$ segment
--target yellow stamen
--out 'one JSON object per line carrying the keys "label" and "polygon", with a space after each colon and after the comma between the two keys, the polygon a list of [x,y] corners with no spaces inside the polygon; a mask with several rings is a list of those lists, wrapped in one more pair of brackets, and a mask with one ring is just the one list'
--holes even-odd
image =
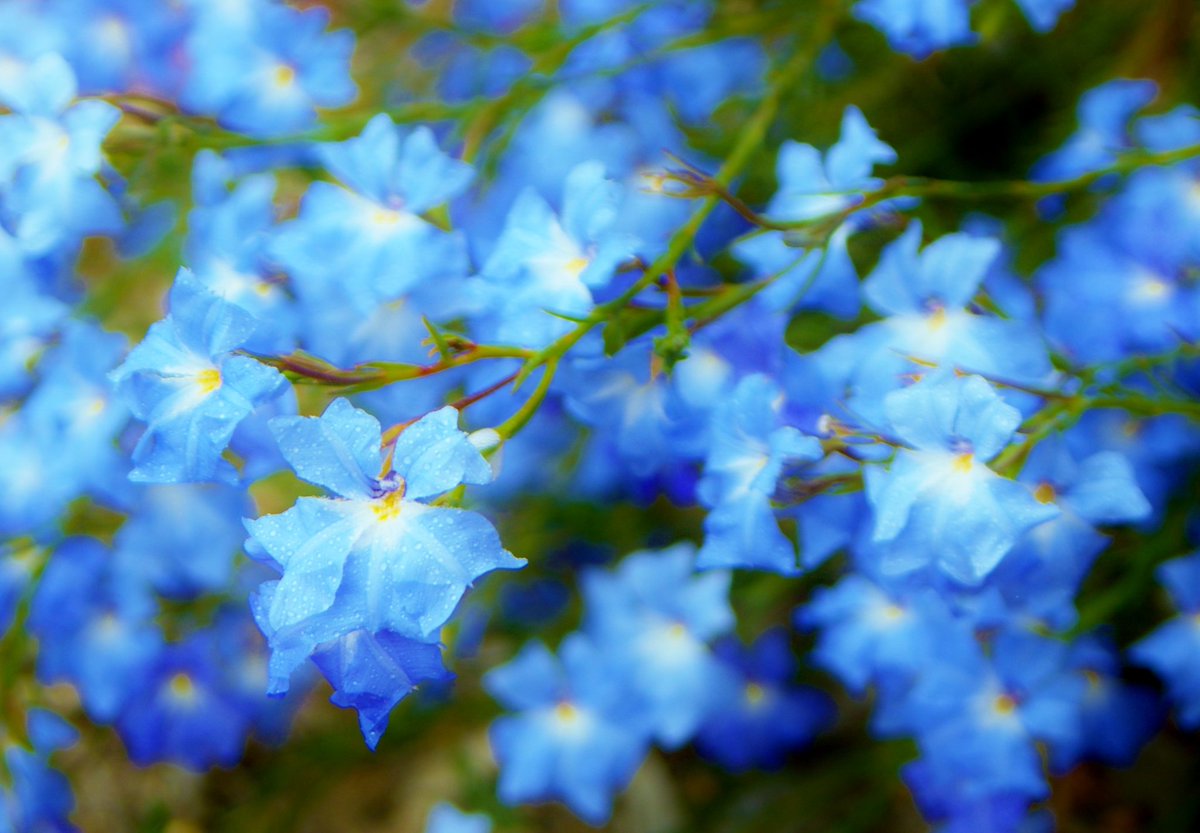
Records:
{"label": "yellow stamen", "polygon": [[765,699],[766,693],[765,689],[759,683],[751,682],[745,686],[744,695],[748,704],[752,706],[757,706]]}
{"label": "yellow stamen", "polygon": [[180,700],[191,700],[195,694],[195,684],[188,674],[182,672],[178,672],[169,680],[169,689],[172,696]]}
{"label": "yellow stamen", "polygon": [[905,610],[897,604],[888,604],[883,610],[883,618],[888,621],[896,621],[903,618],[905,615]]}
{"label": "yellow stamen", "polygon": [[282,88],[290,87],[294,83],[296,76],[296,72],[291,66],[284,64],[279,64],[275,68],[272,74],[272,80],[275,86]]}
{"label": "yellow stamen", "polygon": [[572,278],[577,278],[586,270],[589,265],[589,260],[583,257],[579,257],[567,261],[564,265],[564,269]]}
{"label": "yellow stamen", "polygon": [[1038,485],[1034,491],[1034,498],[1044,505],[1052,502],[1056,499],[1056,491],[1052,484],[1047,482],[1043,482]]}
{"label": "yellow stamen", "polygon": [[573,704],[568,701],[560,701],[555,708],[555,718],[562,723],[568,724],[576,722],[579,718],[579,711]]}
{"label": "yellow stamen", "polygon": [[401,514],[403,503],[404,489],[402,485],[401,487],[384,495],[373,503],[372,508],[379,521],[391,521]]}
{"label": "yellow stamen", "polygon": [[214,368],[203,370],[196,374],[195,379],[195,383],[202,394],[207,396],[220,388],[222,384],[222,378],[219,370]]}
{"label": "yellow stamen", "polygon": [[973,464],[973,454],[969,452],[956,455],[953,465],[954,470],[958,472],[965,473],[971,471]]}
{"label": "yellow stamen", "polygon": [[947,314],[944,307],[938,306],[932,310],[927,319],[929,328],[933,330],[939,330],[946,324],[947,318]]}
{"label": "yellow stamen", "polygon": [[993,704],[993,708],[996,713],[1000,715],[1005,716],[1012,714],[1017,708],[1017,702],[1010,694],[1001,694],[994,699]]}

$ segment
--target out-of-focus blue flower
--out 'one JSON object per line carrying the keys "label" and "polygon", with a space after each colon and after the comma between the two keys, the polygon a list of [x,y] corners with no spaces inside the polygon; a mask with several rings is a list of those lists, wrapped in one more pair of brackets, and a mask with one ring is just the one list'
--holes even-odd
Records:
{"label": "out-of-focus blue flower", "polygon": [[628,555],[614,573],[592,569],[584,576],[583,593],[587,612],[586,633],[621,666],[632,699],[644,705],[648,728],[663,747],[673,749],[690,739],[715,706],[713,680],[723,672],[706,643],[732,629],[734,618],[728,602],[730,575],[722,570],[695,576],[696,559],[694,546],[681,543],[660,552],[644,551]]}
{"label": "out-of-focus blue flower", "polygon": [[192,67],[180,97],[183,106],[195,111],[214,115],[229,128],[263,138],[299,132],[314,123],[316,107],[335,107],[348,104],[357,92],[348,70],[355,39],[348,30],[325,32],[330,12],[319,7],[302,10],[271,2],[248,3],[231,13],[226,3],[200,3],[195,24],[185,43]]}
{"label": "out-of-focus blue flower", "polygon": [[103,162],[101,143],[120,117],[117,107],[95,100],[72,103],[77,93],[75,76],[64,58],[51,52],[32,62],[11,86],[0,86],[0,103],[8,106],[14,113],[0,117],[0,224],[18,241],[23,250],[33,257],[48,254],[57,246],[75,242],[88,234],[115,234],[121,227],[121,214],[114,200],[97,178]]}
{"label": "out-of-focus blue flower", "polygon": [[32,748],[6,742],[0,752],[7,777],[0,787],[0,832],[15,833],[34,831],[49,833],[74,833],[77,829],[68,821],[75,804],[69,783],[63,775],[50,767],[48,758],[55,750],[72,745],[78,739],[75,730],[58,716],[41,709],[31,709],[28,713],[27,728]]}
{"label": "out-of-focus blue flower", "polygon": [[313,655],[313,660],[334,689],[331,702],[343,708],[353,708],[358,712],[361,730],[368,748],[375,749],[386,728],[392,708],[423,682],[448,682],[453,676],[443,667],[440,646],[406,638],[388,631],[373,633],[363,630],[356,630],[320,646]]}
{"label": "out-of-focus blue flower", "polygon": [[1163,563],[1157,570],[1158,579],[1167,589],[1179,614],[1130,648],[1130,659],[1153,670],[1166,682],[1169,697],[1176,710],[1179,723],[1188,728],[1200,725],[1200,553]]}
{"label": "out-of-focus blue flower", "polygon": [[968,585],[978,585],[995,567],[1023,532],[1059,514],[1056,507],[1038,502],[1026,486],[998,475],[985,465],[1007,445],[1021,420],[1016,409],[1006,404],[981,377],[936,376],[887,395],[884,406],[893,432],[909,447],[898,450],[890,466],[865,468],[866,493],[874,511],[874,542],[889,545],[883,556],[886,570],[903,571],[933,563],[951,577]]}
{"label": "out-of-focus blue flower", "polygon": [[1063,146],[1038,162],[1032,172],[1035,179],[1043,181],[1064,180],[1102,168],[1113,163],[1121,151],[1127,150],[1133,145],[1129,122],[1133,116],[1153,100],[1157,92],[1157,84],[1147,80],[1115,79],[1088,91],[1081,96],[1077,110],[1079,127],[1066,141]]}
{"label": "out-of-focus blue flower", "polygon": [[133,762],[142,765],[166,760],[200,772],[214,766],[232,767],[241,757],[251,728],[252,713],[238,691],[230,685],[214,631],[199,631],[181,643],[164,646],[129,697],[115,723]]}
{"label": "out-of-focus blue flower", "polygon": [[90,322],[74,320],[62,328],[59,345],[46,354],[39,366],[41,381],[26,401],[23,410],[24,415],[63,446],[70,448],[75,480],[94,494],[103,495],[113,492],[113,483],[124,479],[125,465],[115,445],[115,438],[128,422],[129,412],[116,397],[106,376],[120,360],[127,348],[124,336],[105,332]]}
{"label": "out-of-focus blue flower", "polygon": [[443,802],[435,806],[429,816],[426,824],[425,833],[491,833],[492,827],[492,820],[484,814],[464,813],[453,806]]}
{"label": "out-of-focus blue flower", "polygon": [[162,595],[177,598],[193,598],[203,593],[220,591],[228,584],[245,533],[240,521],[250,505],[247,495],[239,489],[221,484],[173,484],[146,487],[137,491],[137,501],[129,518],[115,537],[115,560],[122,570],[145,581]]}
{"label": "out-of-focus blue flower", "polygon": [[186,71],[178,57],[188,22],[184,6],[174,3],[148,5],[137,0],[50,0],[46,14],[57,21],[71,21],[62,27],[67,39],[62,51],[79,77],[81,88],[90,93],[135,91],[169,96],[176,92]]}
{"label": "out-of-focus blue flower", "polygon": [[1076,0],[1016,0],[1017,5],[1019,6],[1034,29],[1040,32],[1046,32],[1053,28],[1062,14],[1074,7]]}
{"label": "out-of-focus blue flower", "polygon": [[256,616],[271,645],[271,690],[285,692],[290,673],[321,644],[357,630],[388,631],[413,639],[428,641],[448,619],[469,584],[492,569],[515,569],[525,564],[502,548],[494,528],[478,513],[430,505],[429,500],[464,483],[485,483],[492,479],[491,467],[457,425],[458,411],[447,406],[404,429],[389,456],[381,446],[381,429],[375,418],[338,398],[320,418],[283,417],[271,425],[286,459],[300,477],[328,490],[334,498],[301,498],[286,512],[248,521],[254,554],[281,570],[281,580],[263,585],[256,603]]}
{"label": "out-of-focus blue flower", "polygon": [[852,14],[883,32],[892,48],[919,59],[943,48],[974,43],[978,37],[970,30],[970,6],[974,0],[858,0]]}
{"label": "out-of-focus blue flower", "polygon": [[319,147],[321,162],[342,185],[314,182],[304,197],[299,217],[279,230],[270,250],[297,283],[300,294],[314,294],[331,281],[343,285],[351,300],[365,313],[422,285],[462,277],[467,268],[464,242],[458,234],[444,232],[421,216],[464,191],[474,175],[470,166],[441,152],[429,128],[399,129],[387,115],[378,115],[369,122],[358,138]]}
{"label": "out-of-focus blue flower", "polygon": [[279,275],[273,274],[268,252],[275,228],[275,178],[268,174],[252,174],[238,181],[232,162],[209,151],[201,151],[195,159],[192,175],[193,208],[187,218],[188,234],[185,246],[185,257],[196,279],[221,298],[249,312],[260,322],[246,347],[257,352],[284,353],[291,349],[294,326],[294,313]]}
{"label": "out-of-focus blue flower", "polygon": [[137,690],[144,688],[148,668],[159,650],[162,638],[152,623],[158,607],[143,585],[113,570],[112,553],[93,538],[70,538],[55,550],[34,594],[28,628],[39,638],[38,675],[45,683],[66,679],[77,687],[85,708],[93,720],[111,722]]}
{"label": "out-of-focus blue flower", "polygon": [[648,749],[648,734],[629,698],[619,670],[586,636],[575,632],[563,641],[557,658],[540,643],[530,643],[511,662],[487,673],[483,683],[492,696],[516,714],[499,718],[491,725],[491,744],[500,768],[499,795],[507,804],[560,799],[585,821],[599,826],[610,817],[613,794],[628,785]]}
{"label": "out-of-focus blue flower", "polygon": [[796,615],[797,624],[805,628],[820,628],[821,632],[811,661],[836,675],[852,692],[862,693],[870,683],[883,679],[908,679],[942,647],[954,639],[960,629],[948,625],[950,617],[945,605],[933,591],[926,590],[909,598],[888,592],[861,575],[849,575],[832,587],[819,589],[808,604],[798,609]]}
{"label": "out-of-focus blue flower", "polygon": [[711,446],[697,494],[710,511],[705,521],[705,540],[698,562],[701,567],[750,567],[790,574],[797,572],[795,545],[780,529],[770,501],[786,465],[819,459],[824,455],[819,441],[793,427],[779,424],[784,398],[782,390],[766,376],[754,375],[742,379],[730,398],[719,406],[714,416]]}
{"label": "out-of-focus blue flower", "polygon": [[1131,766],[1141,749],[1159,728],[1165,712],[1159,695],[1148,687],[1127,683],[1121,679],[1119,655],[1109,640],[1098,637],[1082,637],[1070,646],[1066,661],[1069,668],[1083,679],[1085,684],[1079,711],[1081,727],[1073,737],[1061,739],[1049,749],[1053,770],[1063,773],[1080,760],[1091,759],[1113,766]]}
{"label": "out-of-focus blue flower", "polygon": [[[858,108],[850,106],[843,115],[840,140],[823,155],[811,145],[788,141],[780,148],[777,163],[778,190],[767,206],[767,215],[774,221],[802,221],[834,216],[862,201],[861,193],[880,188],[882,181],[870,175],[875,165],[895,162],[896,153],[879,139]],[[871,219],[870,214],[857,214],[831,231],[829,239],[822,248],[808,250],[792,245],[781,232],[754,233],[734,245],[734,254],[753,269],[755,279],[779,275],[762,295],[773,308],[788,309],[795,307],[821,309],[839,317],[852,318],[860,309],[856,291],[858,275],[847,250],[847,239]]]}
{"label": "out-of-focus blue flower", "polygon": [[575,327],[570,319],[586,316],[593,308],[593,292],[606,286],[619,266],[634,256],[636,240],[627,234],[613,230],[621,193],[619,184],[607,179],[601,163],[586,163],[573,169],[565,181],[562,214],[558,214],[533,190],[524,191],[510,210],[503,233],[484,266],[477,290],[483,315],[479,326],[497,342],[529,346],[542,346]]}
{"label": "out-of-focus blue flower", "polygon": [[719,640],[714,649],[728,673],[714,676],[710,684],[717,689],[720,706],[712,710],[701,728],[696,741],[699,751],[729,771],[738,772],[753,768],[774,768],[782,765],[787,754],[809,742],[818,731],[832,721],[835,711],[832,699],[817,690],[792,684],[797,662],[789,646],[786,630],[768,631],[747,649],[731,638]]}
{"label": "out-of-focus blue flower", "polygon": [[284,377],[272,368],[233,352],[250,339],[256,325],[252,315],[212,294],[186,270],[181,270],[169,294],[167,318],[152,325],[145,338],[110,376],[134,415],[148,424],[132,456],[137,465],[130,475],[133,480],[159,483],[215,480],[236,481],[236,472],[221,456],[239,422],[251,413],[256,406],[278,394],[285,384]]}

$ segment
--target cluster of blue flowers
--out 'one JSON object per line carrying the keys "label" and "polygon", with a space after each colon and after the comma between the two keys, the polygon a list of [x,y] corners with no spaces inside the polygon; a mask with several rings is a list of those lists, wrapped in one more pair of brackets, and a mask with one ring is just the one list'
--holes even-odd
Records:
{"label": "cluster of blue flowers", "polygon": [[[854,105],[844,108],[838,140],[826,149],[788,139],[776,150],[775,193],[755,208],[733,192],[765,129],[719,161],[688,144],[731,101],[769,122],[793,61],[756,37],[701,38],[722,12],[709,0],[562,0],[549,20],[541,2],[462,1],[410,49],[463,122],[420,124],[419,90],[397,87],[383,104],[317,116],[355,101],[354,38],[324,11],[271,1],[0,0],[0,715],[0,831],[70,830],[71,790],[49,759],[75,737],[34,685],[70,682],[89,721],[115,728],[135,764],[169,761],[197,770],[237,764],[250,738],[279,743],[317,671],[375,749],[397,704],[419,686],[450,681],[455,614],[477,586],[530,580],[499,571],[539,572],[538,552],[508,552],[499,532],[520,523],[525,498],[646,505],[663,498],[694,513],[696,539],[576,571],[582,618],[554,648],[534,638],[481,678],[500,709],[489,734],[504,803],[562,802],[588,823],[602,824],[650,751],[687,747],[728,772],[781,767],[835,719],[834,699],[799,679],[826,672],[854,696],[873,694],[872,733],[913,739],[920,755],[902,773],[925,817],[945,831],[1048,829],[1048,777],[1087,761],[1127,766],[1166,720],[1200,728],[1200,560],[1182,539],[1153,564],[1174,605],[1120,640],[1077,597],[1096,563],[1117,564],[1111,536],[1153,532],[1188,483],[1200,450],[1197,358],[1200,326],[1200,113],[1186,105],[1148,112],[1155,84],[1115,79],[1082,97],[1077,131],[1019,184],[1045,223],[1062,222],[1054,253],[1026,280],[1000,223],[980,217],[936,236],[919,219],[938,183],[882,175],[904,161]],[[126,264],[163,250],[182,228],[181,264],[150,327],[131,341],[117,330],[103,283],[82,266],[99,238]],[[861,0],[831,13],[867,21],[912,56],[971,41],[970,0]],[[149,156],[172,129],[193,133],[187,211],[146,199],[117,154]],[[771,627],[739,635],[734,570],[781,576],[787,600]],[[429,821],[434,833],[483,833],[491,820],[439,806]],[[1072,0],[1021,1],[1033,28],[1049,30]],[[540,54],[519,35],[550,24],[573,48]],[[1098,210],[1068,225],[1063,193],[1087,189]],[[834,334],[798,350],[795,332],[813,320]],[[129,306],[156,308],[152,281]],[[1119,602],[1152,606],[1149,586]]]}

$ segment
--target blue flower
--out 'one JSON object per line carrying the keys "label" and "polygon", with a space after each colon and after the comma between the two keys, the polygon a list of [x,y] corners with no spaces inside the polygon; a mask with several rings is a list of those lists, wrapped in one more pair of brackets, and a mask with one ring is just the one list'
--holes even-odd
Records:
{"label": "blue flower", "polygon": [[229,128],[262,137],[279,136],[303,130],[315,121],[315,107],[338,107],[352,101],[357,91],[348,71],[355,40],[349,31],[325,32],[330,13],[321,7],[298,10],[282,4],[262,2],[247,4],[240,21],[231,20],[218,4],[202,11],[187,41],[187,51],[193,66],[180,98],[188,109],[213,114]]}
{"label": "blue flower", "polygon": [[436,805],[430,813],[426,824],[425,833],[491,833],[492,827],[492,821],[488,816],[481,814],[469,814],[461,811],[449,804],[443,802]]}
{"label": "blue flower", "polygon": [[74,805],[69,782],[63,775],[50,767],[49,758],[52,752],[73,745],[79,736],[72,727],[56,715],[41,709],[29,709],[26,726],[33,748],[9,742],[2,743],[0,764],[8,776],[0,787],[0,829],[6,833],[23,833],[27,831],[45,831],[49,833],[74,833],[77,829],[68,821]]}
{"label": "blue flower", "polygon": [[853,8],[853,15],[881,30],[886,36],[893,49],[922,59],[935,51],[951,46],[972,44],[977,39],[970,29],[970,5],[974,0],[860,0]]}
{"label": "blue flower", "polygon": [[1129,649],[1131,660],[1155,671],[1166,683],[1170,700],[1177,710],[1179,724],[1187,728],[1200,726],[1200,553],[1163,563],[1157,570],[1158,579],[1167,589],[1179,613]]}
{"label": "blue flower", "polygon": [[542,346],[575,327],[570,319],[589,315],[594,303],[593,292],[607,285],[620,265],[632,257],[637,244],[634,238],[613,228],[618,218],[620,186],[605,177],[603,165],[594,161],[576,166],[565,179],[562,213],[558,215],[532,188],[522,192],[508,214],[504,230],[484,266],[477,288],[484,313],[481,325],[494,341],[525,346]]}
{"label": "blue flower", "polygon": [[1081,760],[1089,759],[1120,767],[1132,765],[1141,749],[1159,729],[1165,710],[1158,694],[1149,687],[1128,683],[1122,679],[1119,655],[1108,639],[1085,635],[1070,646],[1066,662],[1069,668],[1085,681],[1079,709],[1080,729],[1073,737],[1060,740],[1049,749],[1054,772],[1066,772]]}
{"label": "blue flower", "polygon": [[371,119],[359,137],[340,143],[318,146],[320,160],[342,185],[316,182],[306,192],[298,219],[282,227],[270,249],[296,281],[302,294],[313,294],[329,283],[344,285],[353,303],[364,313],[374,310],[383,301],[391,301],[424,284],[462,277],[468,268],[462,236],[440,230],[421,215],[464,192],[473,177],[472,167],[441,152],[429,128],[400,129],[384,114]]}
{"label": "blue flower", "polygon": [[1112,164],[1120,152],[1133,146],[1129,125],[1133,116],[1153,100],[1157,93],[1157,85],[1149,80],[1115,79],[1086,92],[1081,97],[1077,108],[1079,124],[1077,131],[1069,137],[1062,147],[1040,160],[1033,170],[1033,177],[1038,180],[1048,181],[1068,179]]}
{"label": "blue flower", "polygon": [[264,585],[256,603],[256,615],[272,647],[271,687],[274,692],[286,691],[289,674],[320,644],[357,630],[386,631],[427,642],[448,619],[469,584],[493,569],[515,569],[525,564],[502,548],[493,526],[477,513],[430,504],[431,499],[464,483],[486,483],[493,477],[490,466],[457,425],[458,412],[449,406],[426,416],[403,431],[389,456],[381,446],[381,429],[375,418],[339,398],[319,418],[281,417],[271,423],[281,450],[298,476],[333,493],[330,498],[300,498],[289,511],[246,522],[254,554],[281,570],[281,580]]}
{"label": "blue flower", "polygon": [[585,631],[621,668],[632,699],[644,705],[648,728],[663,748],[673,749],[690,739],[715,706],[713,681],[722,670],[706,643],[732,629],[735,620],[728,602],[730,574],[721,570],[695,576],[697,563],[694,547],[685,543],[658,552],[644,551],[627,556],[615,572],[591,570],[583,578],[583,595],[587,614]]}
{"label": "blue flower", "polygon": [[711,509],[705,521],[705,541],[698,560],[699,566],[750,567],[790,574],[797,572],[795,545],[780,529],[770,501],[786,465],[821,459],[823,452],[819,441],[779,422],[784,399],[782,390],[766,376],[753,375],[741,380],[731,397],[719,406],[714,416],[712,443],[698,491],[700,499]]}
{"label": "blue flower", "polygon": [[763,634],[750,648],[743,647],[734,639],[722,639],[715,645],[715,652],[729,673],[714,676],[711,684],[718,689],[719,707],[711,711],[696,740],[698,750],[731,772],[738,772],[753,768],[774,768],[783,764],[786,754],[809,742],[820,729],[832,722],[835,711],[832,699],[817,690],[792,684],[797,663],[789,645],[786,631],[778,629]]}
{"label": "blue flower", "polygon": [[255,331],[255,320],[247,312],[213,295],[186,270],[181,270],[169,295],[167,318],[151,326],[145,338],[110,376],[135,415],[148,425],[132,456],[137,465],[129,476],[136,481],[165,483],[215,480],[236,481],[236,472],[221,456],[239,422],[251,413],[256,406],[277,395],[286,383],[280,373],[250,358],[234,354],[235,349],[246,343]]}
{"label": "blue flower", "polygon": [[129,518],[116,534],[114,559],[119,568],[147,583],[163,596],[186,599],[221,590],[228,585],[244,536],[244,529],[239,521],[249,506],[248,496],[239,489],[221,484],[171,484],[140,488]]}
{"label": "blue flower", "polygon": [[489,738],[500,769],[499,796],[507,804],[560,799],[588,823],[600,825],[610,817],[613,794],[627,786],[648,750],[648,738],[620,676],[620,666],[612,664],[584,635],[576,633],[564,639],[557,658],[540,643],[530,643],[509,663],[487,673],[483,685],[493,697],[518,714],[498,718],[492,725]]}
{"label": "blue flower", "polygon": [[61,56],[52,53],[40,57],[28,67],[21,80],[4,101],[15,112],[0,118],[0,221],[29,255],[42,256],[63,244],[74,243],[89,234],[113,234],[121,229],[121,215],[116,203],[97,178],[103,163],[101,144],[118,119],[121,111],[106,103],[94,100],[72,103],[77,91],[74,73]]}
{"label": "blue flower", "polygon": [[[881,186],[883,181],[871,176],[874,165],[894,163],[897,154],[879,139],[858,108],[850,106],[843,115],[839,141],[823,155],[813,146],[788,140],[780,149],[777,162],[778,190],[767,206],[767,215],[775,221],[801,221],[833,216],[861,202],[863,197],[855,192],[869,192]],[[763,291],[763,297],[773,309],[816,308],[846,319],[854,316],[860,309],[856,289],[858,275],[846,248],[849,237],[871,219],[868,213],[834,228],[826,245],[819,249],[796,248],[781,232],[754,233],[736,242],[733,253],[754,270],[754,278],[764,278],[779,273],[779,277]]]}
{"label": "blue flower", "polygon": [[78,689],[86,712],[96,721],[111,722],[134,692],[144,686],[145,676],[160,647],[162,638],[152,624],[158,607],[144,586],[114,569],[111,553],[95,539],[71,538],[54,550],[33,599],[28,628],[39,639],[38,676],[46,683],[69,679]]}
{"label": "blue flower", "polygon": [[993,570],[1023,532],[1059,514],[1056,507],[1038,502],[1027,487],[997,474],[985,465],[1007,445],[1021,421],[1018,411],[1005,403],[981,377],[937,376],[889,394],[883,404],[893,431],[908,447],[899,449],[888,468],[869,466],[865,471],[867,495],[874,512],[873,541],[890,546],[883,556],[886,569],[902,571],[934,563],[948,575],[967,585],[977,585]]}
{"label": "blue flower", "polygon": [[183,642],[164,647],[131,693],[115,723],[133,762],[142,766],[162,760],[172,761],[197,772],[215,766],[231,767],[241,758],[252,727],[253,713],[239,692],[229,685],[228,667],[220,653],[215,631],[199,631]]}
{"label": "blue flower", "polygon": [[368,747],[375,749],[386,728],[391,710],[422,682],[448,682],[453,676],[443,667],[440,646],[403,637],[388,631],[373,633],[358,629],[320,646],[313,655],[314,662],[335,690],[330,701],[343,708],[354,708],[359,714],[360,727]]}

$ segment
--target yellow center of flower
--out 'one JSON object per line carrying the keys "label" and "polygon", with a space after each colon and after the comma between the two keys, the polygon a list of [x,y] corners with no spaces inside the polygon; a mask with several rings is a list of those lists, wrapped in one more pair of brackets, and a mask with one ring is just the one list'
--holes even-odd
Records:
{"label": "yellow center of flower", "polygon": [[566,724],[572,724],[579,720],[579,711],[570,701],[561,701],[556,706],[554,711],[555,717],[559,722]]}
{"label": "yellow center of flower", "polygon": [[404,489],[401,488],[387,493],[372,504],[372,509],[379,521],[387,521],[392,520],[399,516],[402,510]]}
{"label": "yellow center of flower", "polygon": [[587,268],[589,264],[589,260],[583,257],[579,257],[567,261],[564,265],[564,269],[572,278],[578,278]]}
{"label": "yellow center of flower", "polygon": [[745,685],[744,694],[745,698],[748,704],[752,706],[756,706],[762,703],[766,695],[766,690],[759,684],[754,682],[750,682]]}
{"label": "yellow center of flower", "polygon": [[1056,491],[1052,484],[1047,482],[1043,482],[1038,485],[1034,491],[1034,498],[1044,505],[1052,502],[1056,499]]}
{"label": "yellow center of flower", "polygon": [[274,68],[272,75],[272,80],[275,86],[282,88],[288,88],[294,83],[296,76],[296,72],[291,66],[281,63]]}
{"label": "yellow center of flower", "polygon": [[1000,715],[1005,716],[1012,714],[1017,708],[1016,700],[1010,695],[1006,694],[1001,694],[994,699],[993,704],[993,708],[996,713]]}
{"label": "yellow center of flower", "polygon": [[896,621],[903,618],[905,614],[905,610],[901,607],[895,604],[888,604],[883,610],[883,618],[888,621]]}
{"label": "yellow center of flower", "polygon": [[169,689],[172,696],[179,700],[189,700],[193,698],[195,694],[195,684],[189,675],[183,672],[177,672],[169,681]]}
{"label": "yellow center of flower", "polygon": [[965,473],[971,471],[973,464],[973,454],[969,452],[956,455],[953,463],[953,467],[956,472]]}
{"label": "yellow center of flower", "polygon": [[196,374],[195,379],[195,383],[201,393],[206,396],[213,393],[221,387],[222,383],[222,378],[219,370],[215,368],[203,370]]}
{"label": "yellow center of flower", "polygon": [[927,318],[928,327],[932,330],[938,330],[945,326],[947,319],[947,314],[944,307],[939,306],[934,308]]}

